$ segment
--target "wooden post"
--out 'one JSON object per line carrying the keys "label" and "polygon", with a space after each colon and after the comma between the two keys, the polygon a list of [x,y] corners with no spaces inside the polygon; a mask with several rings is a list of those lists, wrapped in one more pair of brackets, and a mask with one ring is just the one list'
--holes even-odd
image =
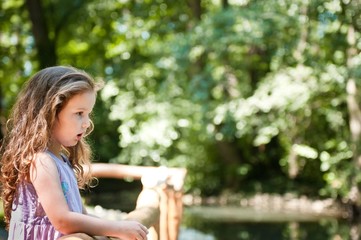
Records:
{"label": "wooden post", "polygon": [[182,191],[177,191],[173,186],[167,185],[166,187],[161,189],[161,193],[160,196],[161,200],[160,205],[160,214],[161,212],[160,219],[161,224],[160,227],[160,240],[177,240],[179,233],[179,228],[181,223],[182,217],[183,207],[182,198],[183,194]]}
{"label": "wooden post", "polygon": [[128,214],[126,219],[130,219],[137,220],[150,229],[148,240],[177,240],[183,212],[183,204],[182,200],[183,194],[183,186],[186,173],[186,169],[180,168],[150,167],[132,166],[117,164],[110,164],[94,163],[92,166],[92,176],[102,178],[124,178],[131,177],[135,179],[141,179],[143,186],[143,190],[139,195],[137,200],[136,209]]}

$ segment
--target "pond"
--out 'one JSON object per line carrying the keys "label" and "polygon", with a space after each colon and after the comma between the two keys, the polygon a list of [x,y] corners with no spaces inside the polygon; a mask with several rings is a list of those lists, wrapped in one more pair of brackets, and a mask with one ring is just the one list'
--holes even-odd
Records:
{"label": "pond", "polygon": [[250,208],[245,208],[223,207],[219,208],[198,206],[196,207],[185,207],[179,240],[275,240],[336,240],[357,239],[355,238],[350,238],[351,226],[347,221],[329,217],[325,217],[317,215],[286,212],[270,212],[260,211]]}

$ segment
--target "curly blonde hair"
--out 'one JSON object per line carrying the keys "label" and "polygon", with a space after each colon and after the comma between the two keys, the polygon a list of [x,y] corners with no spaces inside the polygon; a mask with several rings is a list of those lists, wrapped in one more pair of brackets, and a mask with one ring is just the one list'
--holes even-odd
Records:
{"label": "curly blonde hair", "polygon": [[[36,153],[42,152],[46,150],[49,142],[54,124],[58,114],[69,100],[75,95],[90,90],[96,93],[100,88],[100,84],[97,84],[89,75],[82,71],[71,67],[57,66],[43,69],[37,73],[26,82],[11,112],[7,126],[9,130],[6,134],[1,147],[1,172],[2,196],[4,211],[4,218],[7,228],[9,225],[12,206],[18,183],[28,179],[30,166]],[[83,138],[75,146],[62,148],[68,157],[76,174],[79,187],[83,188],[90,183],[91,179],[90,171],[84,171],[83,165],[90,169],[91,157],[91,149]],[[90,127],[89,132],[94,128]]]}

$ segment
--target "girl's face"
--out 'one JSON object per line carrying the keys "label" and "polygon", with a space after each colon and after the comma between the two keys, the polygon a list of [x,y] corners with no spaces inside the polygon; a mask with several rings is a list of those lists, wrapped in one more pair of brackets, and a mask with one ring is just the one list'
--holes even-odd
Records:
{"label": "girl's face", "polygon": [[63,108],[59,113],[55,122],[53,130],[53,142],[51,143],[53,147],[56,146],[60,149],[61,146],[68,147],[75,146],[78,142],[84,135],[87,129],[91,125],[89,116],[94,106],[96,98],[95,92],[91,91],[87,91],[73,96],[66,104]]}

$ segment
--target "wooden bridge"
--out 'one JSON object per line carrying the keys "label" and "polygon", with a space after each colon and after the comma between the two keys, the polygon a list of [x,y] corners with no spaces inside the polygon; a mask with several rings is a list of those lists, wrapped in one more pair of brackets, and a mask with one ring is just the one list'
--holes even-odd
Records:
{"label": "wooden bridge", "polygon": [[126,219],[130,219],[139,221],[144,225],[149,228],[148,240],[178,240],[179,230],[182,218],[183,206],[182,198],[183,194],[183,186],[186,173],[186,169],[182,168],[151,167],[133,166],[117,164],[103,163],[92,163],[92,170],[93,176],[99,178],[115,178],[122,179],[127,178],[140,179],[142,183],[143,188],[137,199],[136,208],[131,212],[127,214]]}

